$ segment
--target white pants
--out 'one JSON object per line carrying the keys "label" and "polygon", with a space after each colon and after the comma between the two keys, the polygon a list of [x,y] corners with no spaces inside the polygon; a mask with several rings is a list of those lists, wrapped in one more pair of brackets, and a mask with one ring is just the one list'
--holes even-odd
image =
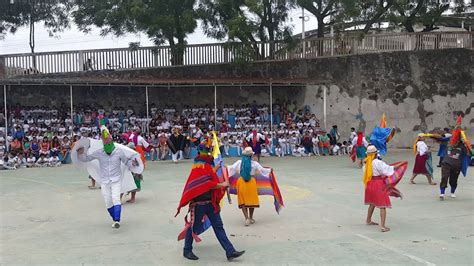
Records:
{"label": "white pants", "polygon": [[120,197],[121,187],[121,183],[122,182],[118,181],[117,182],[113,182],[106,184],[101,184],[101,191],[104,198],[105,204],[107,209],[114,206],[115,205],[119,205],[121,204]]}
{"label": "white pants", "polygon": [[179,150],[181,151],[177,151],[177,152],[172,154],[172,160],[175,162],[179,161],[178,160],[178,156],[180,161],[181,160],[183,159],[183,151]]}

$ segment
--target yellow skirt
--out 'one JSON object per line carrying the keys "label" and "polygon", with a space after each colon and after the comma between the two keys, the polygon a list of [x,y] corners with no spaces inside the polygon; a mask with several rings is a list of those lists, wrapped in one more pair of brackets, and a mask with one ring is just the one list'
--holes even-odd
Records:
{"label": "yellow skirt", "polygon": [[256,180],[252,177],[249,182],[245,182],[243,178],[239,177],[236,187],[237,191],[238,200],[238,204],[239,208],[245,207],[252,208],[258,208],[259,206],[259,199],[257,191]]}

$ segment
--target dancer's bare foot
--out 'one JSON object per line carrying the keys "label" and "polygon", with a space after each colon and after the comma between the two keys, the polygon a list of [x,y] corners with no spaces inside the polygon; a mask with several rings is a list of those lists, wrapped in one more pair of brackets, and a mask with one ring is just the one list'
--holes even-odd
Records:
{"label": "dancer's bare foot", "polygon": [[437,183],[435,182],[432,182],[428,184],[432,185],[437,185]]}
{"label": "dancer's bare foot", "polygon": [[367,222],[366,221],[366,225],[378,225],[378,223],[371,221]]}
{"label": "dancer's bare foot", "polygon": [[411,185],[412,184],[417,184],[412,180],[410,180]]}
{"label": "dancer's bare foot", "polygon": [[386,232],[390,231],[390,228],[386,227],[381,227],[380,231],[382,232]]}
{"label": "dancer's bare foot", "polygon": [[126,201],[129,203],[134,203],[135,201],[135,199],[130,199]]}
{"label": "dancer's bare foot", "polygon": [[98,187],[94,186],[91,186],[91,185],[87,187],[90,189],[96,189]]}

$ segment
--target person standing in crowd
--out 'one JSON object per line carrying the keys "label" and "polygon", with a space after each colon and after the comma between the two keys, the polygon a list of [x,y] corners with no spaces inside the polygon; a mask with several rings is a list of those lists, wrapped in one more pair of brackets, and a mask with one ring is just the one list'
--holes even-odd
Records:
{"label": "person standing in crowd", "polygon": [[333,125],[331,130],[330,131],[329,135],[331,148],[335,146],[338,142],[340,138],[340,134],[339,134],[337,125]]}
{"label": "person standing in crowd", "polygon": [[[136,193],[141,191],[141,183],[143,180],[143,175],[141,174],[133,173],[132,171],[132,175],[136,186],[136,189],[128,192],[131,193],[131,198],[126,202],[130,203],[134,203],[136,199]],[[130,149],[135,150],[136,150],[136,148],[133,142],[131,142],[127,145]]]}
{"label": "person standing in crowd", "polygon": [[169,146],[172,153],[172,159],[174,163],[177,163],[178,161],[183,159],[183,154],[185,143],[185,139],[178,128],[173,128],[173,134],[170,136],[169,141]]}
{"label": "person standing in crowd", "polygon": [[326,132],[327,131],[322,131],[322,133],[319,137],[319,147],[320,145],[322,155],[325,156],[329,155],[330,143],[330,139]]}

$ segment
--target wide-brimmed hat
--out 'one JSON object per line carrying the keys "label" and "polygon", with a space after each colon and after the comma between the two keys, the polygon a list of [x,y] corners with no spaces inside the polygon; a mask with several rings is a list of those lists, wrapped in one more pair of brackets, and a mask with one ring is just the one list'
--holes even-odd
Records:
{"label": "wide-brimmed hat", "polygon": [[242,154],[246,156],[250,156],[255,154],[254,153],[251,147],[246,147],[243,152]]}
{"label": "wide-brimmed hat", "polygon": [[367,152],[365,153],[370,154],[374,154],[378,153],[378,149],[373,145],[369,145],[367,148]]}
{"label": "wide-brimmed hat", "polygon": [[127,145],[128,148],[135,149],[136,148],[134,142],[129,142]]}

